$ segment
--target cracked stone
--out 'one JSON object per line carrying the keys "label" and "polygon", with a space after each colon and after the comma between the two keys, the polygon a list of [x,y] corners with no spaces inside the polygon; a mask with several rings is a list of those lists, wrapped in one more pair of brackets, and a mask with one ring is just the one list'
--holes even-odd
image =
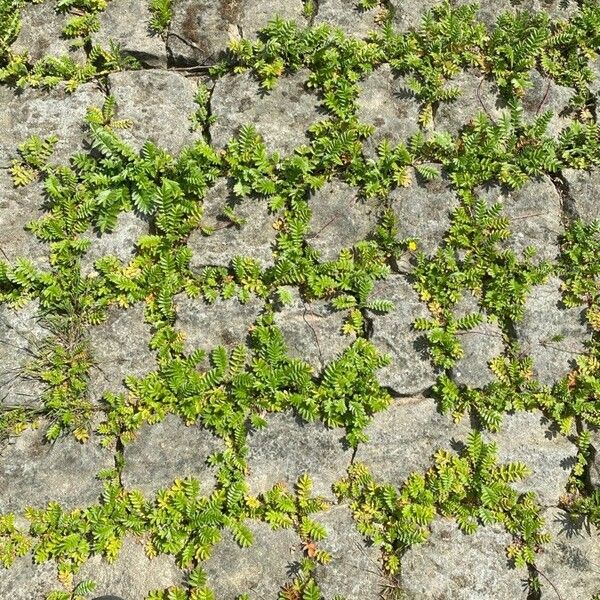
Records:
{"label": "cracked stone", "polygon": [[436,372],[430,361],[427,349],[427,343],[422,334],[414,330],[412,325],[417,317],[429,317],[429,312],[405,277],[401,275],[393,275],[384,280],[377,282],[372,293],[373,298],[391,300],[395,305],[395,309],[384,315],[379,315],[369,311],[372,322],[373,331],[370,339],[382,353],[391,355],[392,363],[378,371],[378,378],[381,385],[389,387],[395,393],[401,395],[413,395],[423,392],[435,384]]}
{"label": "cracked stone", "polygon": [[249,451],[248,459],[249,473],[246,478],[251,492],[256,495],[266,492],[276,484],[282,482],[286,485],[292,491],[298,479],[303,473],[309,474],[313,482],[313,494],[335,502],[335,496],[331,488],[334,483],[345,476],[352,457],[352,451],[343,440],[345,433],[341,428],[327,428],[320,422],[307,423],[290,412],[267,415],[267,426],[251,432],[248,439]]}
{"label": "cracked stone", "polygon": [[523,319],[515,325],[518,342],[524,352],[533,357],[534,375],[542,384],[551,385],[567,374],[572,368],[577,357],[585,351],[584,343],[589,336],[583,308],[562,308],[560,288],[561,282],[557,277],[551,277],[546,283],[533,288],[526,301]]}
{"label": "cracked stone", "polygon": [[365,38],[369,32],[377,29],[377,11],[373,10],[364,11],[357,9],[355,0],[318,0],[318,11],[314,19],[314,24],[317,25],[324,23],[339,28],[346,34],[355,37]]}
{"label": "cracked stone", "polygon": [[0,512],[21,511],[29,506],[44,508],[51,501],[56,501],[68,509],[96,503],[103,490],[102,482],[95,477],[100,470],[115,467],[112,452],[101,447],[94,436],[84,444],[79,443],[71,436],[61,438],[53,444],[47,443],[44,438],[47,423],[42,422],[40,428],[35,430],[28,429],[12,440],[7,447],[1,450],[0,471]]}
{"label": "cracked stone", "polygon": [[544,577],[540,577],[543,597],[559,596],[563,600],[577,600],[594,597],[600,590],[600,580],[598,576],[600,561],[600,530],[592,525],[587,526],[571,521],[568,513],[556,508],[551,508],[543,513],[547,530],[553,537],[549,544],[546,544],[536,558],[536,565]]}
{"label": "cracked stone", "polygon": [[295,148],[308,143],[307,130],[309,126],[322,119],[318,109],[319,103],[317,97],[305,89],[308,71],[301,70],[295,73],[281,77],[273,90],[265,91],[261,89],[258,81],[248,72],[237,74],[229,74],[219,79],[215,84],[211,101],[212,115],[217,118],[210,128],[212,143],[219,149],[224,147],[236,135],[244,124],[252,124],[263,138],[268,150],[285,155],[292,153]]}
{"label": "cracked stone", "polygon": [[459,204],[458,198],[451,188],[447,177],[444,173],[439,177],[430,181],[425,181],[413,171],[411,186],[395,188],[389,195],[397,220],[398,234],[399,239],[412,238],[418,238],[420,249],[429,255],[434,254],[437,250],[450,226],[450,217],[452,213]]}
{"label": "cracked stone", "polygon": [[143,425],[133,442],[127,444],[124,451],[125,465],[122,476],[123,485],[129,489],[138,489],[147,497],[153,497],[158,490],[168,488],[175,480],[193,476],[200,482],[203,493],[211,492],[214,487],[214,469],[208,466],[206,461],[210,454],[225,450],[223,442],[208,430],[198,425],[186,426],[180,418],[174,415],[167,415],[160,423]]}
{"label": "cracked stone", "polygon": [[[272,530],[268,524],[257,521],[245,521],[244,525],[251,530],[255,541],[250,547],[242,548],[236,543],[229,531],[224,532],[223,539],[214,547],[211,556],[201,564],[208,577],[207,583],[219,600],[235,600],[242,594],[247,593],[253,598],[275,598],[283,586],[290,582],[294,574],[298,572],[302,555],[300,551],[300,541],[296,533],[291,529]],[[225,570],[226,565],[236,566]]]}
{"label": "cracked stone", "polygon": [[53,590],[62,589],[57,577],[57,571],[55,562],[47,562],[40,564],[33,563],[33,555],[29,554],[16,560],[9,570],[0,566],[0,597],[15,600],[28,600],[44,598]]}
{"label": "cracked stone", "polygon": [[115,562],[109,563],[99,555],[95,555],[83,565],[77,576],[76,581],[91,579],[97,583],[94,593],[102,597],[106,594],[110,594],[110,598],[117,595],[132,600],[141,600],[148,597],[149,593],[155,590],[160,590],[184,584],[184,576],[172,556],[162,555],[152,558],[148,558],[141,543],[131,536],[126,536]]}
{"label": "cracked stone", "polygon": [[109,75],[109,86],[117,104],[117,114],[119,119],[130,119],[134,122],[131,128],[119,130],[118,135],[139,150],[148,139],[171,154],[178,154],[185,146],[190,146],[202,137],[201,131],[191,131],[191,119],[198,107],[195,101],[197,85],[194,81],[174,72],[153,69],[148,70],[115,72]]}
{"label": "cracked stone", "polygon": [[358,242],[367,238],[373,233],[377,226],[377,205],[373,200],[365,201],[358,198],[358,190],[341,181],[335,180],[329,182],[309,197],[309,206],[312,212],[310,223],[311,232],[307,237],[307,242],[319,252],[323,261],[333,261],[337,259],[342,249],[351,247]]}
{"label": "cracked stone", "polygon": [[344,311],[335,311],[326,300],[319,300],[304,302],[296,291],[292,291],[293,301],[276,312],[274,318],[275,323],[282,331],[287,347],[290,356],[308,362],[318,374],[328,364],[340,356],[351,344],[356,336],[343,335],[342,331],[345,315]]}
{"label": "cracked stone", "polygon": [[100,325],[93,328],[90,333],[90,344],[94,365],[91,370],[90,379],[91,400],[98,402],[105,392],[120,393],[125,392],[125,387],[123,381],[126,376],[132,376],[142,378],[157,368],[154,353],[150,350],[149,345],[151,338],[151,328],[144,320],[144,305],[140,303],[126,309],[110,308],[107,320]]}
{"label": "cracked stone", "polygon": [[376,128],[373,134],[363,144],[364,155],[368,158],[377,158],[377,148],[384,139],[388,139],[393,146],[402,143],[406,143],[409,138],[418,132],[419,105],[413,94],[405,85],[405,78],[395,76],[389,64],[384,64],[368,75],[361,84],[361,92],[358,98],[358,110],[357,115],[359,120]]}
{"label": "cracked stone", "polygon": [[567,183],[567,188],[575,216],[586,221],[600,220],[600,203],[597,196],[600,188],[600,170],[594,169],[589,171],[570,169],[565,169],[561,173]]}
{"label": "cracked stone", "polygon": [[396,399],[387,410],[375,414],[371,422],[365,429],[368,441],[358,446],[354,461],[366,464],[378,481],[390,483],[398,487],[414,472],[424,473],[432,465],[434,453],[439,449],[456,450],[468,436],[470,429],[467,418],[455,424],[449,416],[440,414],[434,400],[430,398],[411,398],[409,399]]}
{"label": "cracked stone", "polygon": [[324,598],[332,598],[339,596],[350,598],[360,598],[364,600],[379,600],[386,581],[382,573],[381,552],[376,546],[367,544],[357,530],[349,506],[338,505],[316,516],[315,520],[326,527],[327,537],[318,544],[318,548],[325,550],[332,555],[332,561],[326,565],[318,564],[314,574]]}
{"label": "cracked stone", "polygon": [[426,543],[411,547],[402,558],[402,584],[408,600],[434,600],[442,598],[446,600],[480,600],[487,597],[492,589],[494,600],[525,600],[528,594],[524,583],[527,578],[527,571],[514,569],[509,566],[505,550],[512,540],[511,536],[498,526],[480,526],[474,534],[468,535],[462,533],[454,521],[447,519],[436,519],[433,523],[431,537]]}
{"label": "cracked stone", "polygon": [[523,479],[510,484],[513,488],[522,493],[532,491],[536,494],[538,502],[544,506],[557,505],[561,496],[565,493],[566,484],[576,460],[577,447],[564,436],[552,428],[549,422],[541,413],[537,412],[521,412],[505,415],[499,432],[490,435],[490,439],[497,444],[499,463],[523,462],[530,468],[531,474]]}

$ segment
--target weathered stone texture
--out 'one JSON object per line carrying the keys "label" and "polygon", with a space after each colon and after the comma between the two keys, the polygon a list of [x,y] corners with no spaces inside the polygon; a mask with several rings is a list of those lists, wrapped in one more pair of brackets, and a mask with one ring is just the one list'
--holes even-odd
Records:
{"label": "weathered stone texture", "polygon": [[305,69],[292,74],[282,76],[273,90],[267,91],[262,90],[258,81],[251,73],[229,74],[219,79],[215,84],[211,100],[212,115],[216,117],[216,121],[210,128],[212,143],[219,148],[224,147],[232,138],[236,136],[243,125],[252,124],[263,138],[268,150],[286,155],[292,153],[295,148],[308,142],[307,131],[308,127],[323,118],[317,110],[319,103],[317,97],[304,88],[308,73]]}
{"label": "weathered stone texture", "polygon": [[421,334],[413,329],[413,323],[417,317],[428,317],[429,313],[424,304],[421,303],[416,292],[402,275],[393,275],[384,280],[377,282],[372,293],[373,298],[391,300],[395,305],[395,309],[384,315],[376,314],[369,311],[372,321],[373,332],[370,339],[382,353],[391,355],[392,363],[378,371],[378,379],[381,384],[390,388],[397,394],[405,395],[422,393],[435,383],[435,371],[430,361],[425,340]]}
{"label": "weathered stone texture", "polygon": [[562,308],[560,288],[560,281],[552,276],[545,284],[534,287],[527,298],[523,320],[516,324],[517,338],[523,351],[533,358],[535,376],[544,384],[551,385],[569,372],[577,356],[585,351],[584,343],[589,336],[582,309],[578,308]]}
{"label": "weathered stone texture", "polygon": [[238,546],[229,532],[225,532],[222,541],[215,546],[211,556],[202,566],[208,576],[207,585],[214,590],[216,597],[222,600],[234,600],[244,593],[248,593],[251,598],[275,598],[283,585],[291,581],[293,574],[297,572],[302,555],[300,551],[300,541],[296,533],[291,529],[272,530],[268,524],[256,521],[247,521],[243,523],[253,532],[254,544],[246,549]]}
{"label": "weathered stone texture", "polygon": [[28,430],[12,440],[10,444],[0,451],[0,512],[22,511],[28,506],[44,508],[50,501],[56,501],[67,509],[96,503],[103,489],[102,482],[96,479],[96,474],[102,469],[115,467],[112,452],[101,447],[94,436],[85,444],[78,443],[72,436],[61,438],[53,444],[45,442],[44,435],[48,424],[43,422],[38,430]]}
{"label": "weathered stone texture", "polygon": [[356,462],[366,463],[377,481],[400,486],[412,472],[424,472],[432,465],[434,453],[439,449],[456,450],[466,439],[470,431],[468,419],[464,419],[458,423],[454,423],[449,415],[440,414],[434,400],[429,398],[397,399],[387,410],[377,413],[365,430],[368,441],[358,446],[355,457]]}
{"label": "weathered stone texture", "polygon": [[567,189],[572,206],[570,207],[573,211],[575,217],[588,221],[600,220],[600,200],[598,197],[598,191],[600,188],[600,170],[595,169],[590,171],[577,170],[573,169],[565,169],[561,173],[567,183]]}
{"label": "weathered stone texture", "polygon": [[316,24],[326,23],[335,27],[339,27],[345,34],[355,37],[366,37],[369,32],[377,28],[376,20],[377,14],[376,10],[362,11],[358,9],[354,0],[318,0],[318,11],[313,22]]}
{"label": "weathered stone texture", "polygon": [[313,481],[313,493],[333,501],[335,497],[331,488],[336,481],[344,477],[351,460],[352,452],[343,440],[345,433],[341,428],[329,429],[319,422],[307,423],[290,413],[268,415],[266,427],[251,432],[248,441],[250,450],[248,459],[249,471],[247,478],[251,493],[256,494],[266,492],[279,482],[285,483],[292,491],[298,479],[304,473],[309,474]]}
{"label": "weathered stone texture", "polygon": [[408,600],[479,600],[490,597],[492,591],[494,600],[525,600],[527,593],[524,583],[527,578],[527,571],[510,568],[504,548],[512,542],[511,536],[498,526],[481,527],[472,535],[463,534],[453,520],[439,519],[433,522],[431,537],[425,544],[411,547],[402,559],[402,584]]}
{"label": "weathered stone texture", "polygon": [[590,466],[590,482],[595,489],[600,489],[600,429],[596,429],[592,430],[592,458]]}
{"label": "weathered stone texture", "polygon": [[141,490],[146,497],[152,497],[158,490],[168,488],[176,478],[194,477],[200,482],[203,493],[211,491],[214,486],[214,470],[209,467],[206,461],[209,455],[225,449],[223,443],[208,430],[197,425],[187,427],[180,418],[174,415],[167,415],[160,423],[143,425],[134,441],[126,445],[124,451],[125,465],[122,475],[122,482],[126,488]]}
{"label": "weathered stone texture", "polygon": [[56,563],[50,562],[35,564],[32,556],[28,554],[24,557],[17,559],[10,569],[5,569],[0,565],[0,597],[15,600],[29,600],[45,598],[47,594],[54,590],[63,589],[57,577]]}
{"label": "weathered stone texture", "polygon": [[422,23],[423,16],[433,8],[440,5],[439,0],[389,0],[389,4],[393,11],[393,23],[396,28],[401,31],[406,31],[410,29],[419,29]]}
{"label": "weathered stone texture", "polygon": [[356,243],[367,238],[375,231],[377,224],[377,204],[371,200],[367,202],[358,198],[358,191],[347,184],[336,179],[327,183],[309,198],[309,206],[312,212],[310,224],[311,231],[307,238],[308,243],[320,252],[322,261],[332,261],[337,259],[342,248],[350,248]]}

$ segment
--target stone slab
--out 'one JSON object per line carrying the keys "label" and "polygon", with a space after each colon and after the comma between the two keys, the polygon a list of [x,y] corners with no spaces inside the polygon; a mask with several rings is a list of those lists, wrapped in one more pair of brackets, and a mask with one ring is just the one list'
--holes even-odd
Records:
{"label": "stone slab", "polygon": [[570,169],[564,169],[561,173],[567,184],[567,188],[572,207],[576,217],[587,221],[600,220],[600,202],[598,199],[598,189],[600,189],[600,170],[596,169],[589,171]]}

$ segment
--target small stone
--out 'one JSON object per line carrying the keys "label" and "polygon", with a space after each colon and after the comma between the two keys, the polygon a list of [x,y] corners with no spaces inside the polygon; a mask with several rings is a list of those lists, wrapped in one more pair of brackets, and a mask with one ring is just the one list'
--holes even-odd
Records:
{"label": "small stone", "polygon": [[321,259],[325,261],[333,261],[337,259],[341,250],[345,248],[350,248],[358,242],[368,238],[375,231],[377,224],[377,204],[373,201],[364,201],[358,198],[358,191],[347,184],[337,180],[328,182],[309,198],[309,206],[312,212],[310,224],[311,232],[307,237],[308,243],[320,252]]}
{"label": "small stone", "polygon": [[262,310],[263,304],[261,300],[253,297],[243,304],[236,299],[223,300],[219,298],[210,304],[201,299],[191,298],[182,292],[174,297],[177,317],[175,327],[185,334],[185,350],[189,353],[198,348],[208,353],[220,345],[230,350],[239,345],[246,345],[248,341],[249,330],[256,321]]}
{"label": "small stone", "polygon": [[191,131],[192,123],[191,119],[198,107],[195,101],[197,86],[195,82],[174,72],[153,69],[149,70],[116,72],[109,75],[109,86],[117,104],[117,115],[119,119],[130,119],[134,122],[131,128],[119,130],[119,136],[139,150],[148,140],[175,156],[186,146],[190,146],[202,137],[201,131]]}
{"label": "small stone", "polygon": [[531,474],[524,479],[511,483],[512,487],[522,493],[531,491],[535,493],[539,503],[544,506],[557,505],[566,488],[568,479],[576,461],[577,449],[567,438],[553,429],[548,421],[539,411],[534,412],[521,412],[505,415],[499,433],[490,434],[490,439],[497,444],[499,463],[523,462],[530,468]]}
{"label": "small stone", "polygon": [[335,311],[327,301],[319,300],[304,302],[298,294],[294,292],[292,303],[284,306],[276,313],[274,319],[275,323],[282,331],[288,350],[288,354],[292,357],[308,362],[318,374],[329,363],[339,357],[355,338],[355,336],[344,335],[342,331],[345,315],[343,311]]}
{"label": "small stone", "polygon": [[570,169],[565,169],[561,173],[567,183],[567,188],[570,199],[572,203],[572,207],[576,217],[585,221],[600,220],[600,203],[597,196],[597,191],[600,187],[600,170],[596,169],[589,171]]}
{"label": "small stone", "polygon": [[412,183],[409,187],[403,187],[395,188],[389,195],[397,221],[399,239],[418,238],[420,249],[429,255],[435,253],[442,242],[445,235],[450,227],[450,216],[459,204],[458,198],[451,188],[449,180],[445,174],[431,181],[425,181],[418,175],[413,172]]}
{"label": "small stone", "polygon": [[305,473],[309,475],[313,482],[313,494],[335,502],[335,496],[331,488],[333,484],[344,476],[352,458],[352,451],[343,440],[345,433],[341,428],[328,429],[320,422],[307,423],[291,413],[268,414],[266,427],[251,432],[248,439],[249,451],[248,459],[249,473],[246,479],[251,493],[256,495],[267,492],[275,485],[283,481],[292,492],[300,476]]}
{"label": "small stone", "polygon": [[129,489],[138,489],[148,498],[153,497],[158,490],[168,488],[177,479],[192,477],[199,481],[203,493],[210,492],[214,487],[214,469],[208,466],[206,460],[212,454],[224,450],[224,444],[208,430],[197,425],[186,426],[180,418],[174,415],[167,415],[160,423],[143,425],[133,442],[127,444],[124,451],[125,465],[122,475],[123,485]]}
{"label": "small stone", "polygon": [[370,339],[382,353],[390,355],[392,363],[378,371],[378,378],[381,385],[388,387],[397,395],[413,395],[423,392],[435,384],[436,372],[430,361],[425,338],[412,327],[416,318],[430,316],[426,306],[420,302],[417,294],[403,275],[393,275],[376,283],[372,294],[372,298],[392,300],[396,308],[383,316],[369,311],[372,322],[373,331]]}
{"label": "small stone", "polygon": [[314,24],[317,25],[326,23],[331,26],[340,28],[346,34],[354,37],[365,38],[369,33],[377,28],[376,17],[378,13],[374,10],[364,11],[357,9],[355,0],[318,0],[318,11],[314,19]]}
{"label": "small stone", "polygon": [[377,158],[377,148],[383,139],[387,139],[393,147],[400,143],[406,143],[410,137],[418,132],[419,105],[413,93],[406,86],[405,78],[396,76],[388,64],[384,64],[368,75],[361,84],[361,92],[358,99],[358,109],[357,116],[360,121],[375,127],[374,133],[363,144],[364,155],[368,158]]}
{"label": "small stone", "polygon": [[140,600],[147,597],[150,592],[167,588],[184,585],[184,576],[182,572],[177,566],[172,556],[162,555],[152,558],[148,558],[141,543],[130,536],[125,536],[116,561],[109,563],[99,555],[92,556],[82,567],[76,577],[75,582],[91,579],[96,582],[95,595],[102,596],[109,594],[111,598],[118,595],[133,600]]}
{"label": "small stone", "polygon": [[510,568],[505,550],[512,541],[511,536],[498,526],[480,526],[474,534],[468,535],[462,533],[454,521],[440,518],[434,521],[431,528],[432,532],[429,540],[424,544],[411,547],[402,558],[402,585],[408,600],[479,600],[490,597],[492,589],[494,600],[514,600],[527,598],[527,571]]}
{"label": "small stone", "polygon": [[243,125],[252,124],[262,137],[269,152],[277,152],[283,155],[291,154],[295,148],[308,143],[307,128],[322,119],[318,111],[319,102],[316,96],[305,89],[305,83],[308,77],[308,71],[303,69],[295,73],[281,77],[273,89],[267,92],[261,88],[258,81],[251,73],[229,74],[219,79],[215,84],[211,100],[212,115],[216,117],[216,122],[210,126],[211,142],[219,149],[225,147],[228,142],[237,135]]}
{"label": "small stone", "polygon": [[359,445],[355,455],[355,462],[364,463],[371,471],[377,481],[400,487],[412,472],[424,473],[432,466],[434,453],[440,449],[457,450],[468,436],[470,429],[467,418],[455,424],[449,416],[440,414],[433,398],[396,399],[387,410],[375,414],[371,422],[365,429],[368,441]]}
{"label": "small stone", "polygon": [[29,554],[17,560],[8,570],[0,566],[0,597],[15,600],[28,600],[44,598],[52,591],[62,589],[57,577],[57,571],[55,562],[47,562],[40,564],[33,563],[33,556]]}
{"label": "small stone", "polygon": [[1,451],[0,470],[0,512],[22,511],[29,506],[44,508],[50,501],[56,501],[67,509],[86,506],[97,502],[103,490],[102,482],[95,477],[100,470],[114,467],[114,460],[111,452],[101,447],[94,436],[84,444],[77,442],[73,436],[64,437],[53,443],[47,443],[44,437],[48,423],[42,422],[40,428],[35,430],[28,429],[15,438]]}
{"label": "small stone", "polygon": [[360,598],[364,600],[379,600],[386,581],[382,573],[381,552],[376,546],[367,544],[357,530],[349,506],[338,505],[316,516],[315,520],[327,528],[327,537],[316,546],[332,554],[332,561],[326,565],[318,564],[315,573],[315,578],[323,596],[330,599],[339,596],[347,598]]}
{"label": "small stone", "polygon": [[563,600],[577,600],[594,597],[600,590],[600,579],[598,575],[600,562],[600,530],[592,525],[587,526],[571,521],[568,513],[556,508],[551,508],[543,513],[547,529],[554,538],[548,543],[536,557],[536,566],[542,575],[540,579],[543,597],[559,596]]}
{"label": "small stone", "polygon": [[250,547],[242,548],[235,542],[230,532],[225,531],[222,540],[215,546],[209,559],[201,564],[208,577],[207,585],[212,589],[219,600],[236,600],[241,594],[248,593],[251,598],[275,598],[282,587],[290,582],[294,574],[298,572],[301,558],[300,541],[296,533],[291,529],[272,530],[268,524],[260,521],[245,521],[244,525],[253,533],[254,542]]}
{"label": "small stone", "polygon": [[533,288],[526,301],[523,319],[515,324],[517,337],[523,351],[533,357],[534,375],[543,385],[551,385],[567,374],[575,364],[575,359],[585,351],[584,344],[589,335],[582,308],[562,308],[560,288],[560,280],[552,276],[546,283]]}
{"label": "small stone", "polygon": [[157,34],[151,31],[150,26],[151,14],[146,3],[142,3],[135,0],[111,0],[106,9],[99,16],[100,30],[92,35],[93,44],[98,44],[105,48],[109,48],[111,40],[118,43],[122,54],[133,57],[147,67],[160,68],[167,68],[167,53],[165,41]]}

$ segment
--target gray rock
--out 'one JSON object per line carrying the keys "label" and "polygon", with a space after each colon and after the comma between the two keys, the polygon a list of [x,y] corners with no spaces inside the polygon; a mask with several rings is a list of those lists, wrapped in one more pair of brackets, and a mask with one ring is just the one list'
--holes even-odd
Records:
{"label": "gray rock", "polygon": [[412,472],[424,473],[433,463],[433,456],[438,449],[453,450],[463,443],[470,431],[468,418],[454,424],[449,415],[440,414],[433,398],[397,399],[387,410],[377,413],[365,430],[369,442],[358,445],[354,461],[366,464],[369,468],[377,481],[393,484],[399,488]]}
{"label": "gray rock", "polygon": [[586,325],[582,308],[561,308],[560,280],[552,276],[546,283],[533,288],[526,301],[524,316],[516,325],[517,338],[523,351],[534,359],[534,376],[538,378],[542,384],[551,385],[570,371],[578,355],[585,351],[584,343],[588,337],[588,329]]}
{"label": "gray rock", "polygon": [[281,308],[274,316],[275,323],[282,331],[287,347],[289,356],[303,360],[309,363],[318,374],[326,365],[339,357],[356,337],[342,334],[342,328],[345,316],[344,312],[334,310],[327,301],[317,300],[310,302],[303,302],[299,294],[294,293],[292,303]]}
{"label": "gray rock", "polygon": [[0,512],[21,511],[28,506],[44,508],[51,501],[56,501],[68,509],[96,503],[103,489],[102,482],[96,479],[96,474],[102,469],[115,467],[112,453],[99,445],[98,440],[94,437],[84,444],[79,443],[71,436],[61,438],[53,444],[46,443],[44,437],[47,423],[42,422],[40,428],[35,430],[28,429],[15,439],[1,451],[0,470]]}
{"label": "gray rock", "polygon": [[326,23],[332,26],[340,28],[346,34],[355,37],[365,38],[369,32],[377,29],[376,19],[377,15],[377,10],[362,11],[357,8],[355,0],[318,0],[318,11],[314,19],[314,25]]}
{"label": "gray rock", "polygon": [[373,200],[367,201],[358,198],[358,190],[339,180],[331,180],[309,197],[309,206],[312,212],[310,224],[311,232],[307,237],[308,243],[321,253],[321,259],[325,261],[333,261],[337,259],[341,250],[345,248],[351,248],[354,244],[367,238],[375,231],[377,224],[377,205]]}
{"label": "gray rock", "polygon": [[600,186],[600,170],[595,169],[590,171],[577,170],[573,169],[565,169],[561,172],[567,184],[567,188],[575,216],[586,221],[600,220],[600,203],[597,197],[597,191]]}
{"label": "gray rock", "polygon": [[370,314],[372,321],[373,331],[370,339],[382,353],[391,355],[392,363],[378,371],[378,378],[381,385],[389,387],[398,395],[411,395],[421,393],[433,385],[436,379],[435,370],[430,361],[427,349],[427,341],[421,334],[413,329],[413,323],[417,317],[429,317],[429,312],[405,277],[400,275],[392,275],[385,280],[377,282],[372,293],[372,298],[392,300],[396,309],[384,315]]}
{"label": "gray rock", "polygon": [[419,248],[427,254],[434,254],[443,241],[444,236],[450,227],[450,217],[452,213],[459,204],[458,198],[450,187],[448,177],[444,174],[432,181],[425,181],[413,172],[412,177],[413,183],[408,187],[397,187],[390,194],[391,204],[397,219],[398,234],[401,239],[416,237],[419,241]]}
{"label": "gray rock", "polygon": [[402,143],[406,143],[411,136],[418,132],[419,105],[413,94],[406,86],[404,77],[395,77],[389,64],[384,64],[368,75],[361,84],[361,92],[358,98],[358,110],[357,115],[360,121],[375,127],[374,134],[362,144],[366,158],[376,158],[378,145],[385,139],[389,140],[393,146]]}
{"label": "gray rock", "polygon": [[247,39],[255,39],[258,31],[263,29],[276,16],[277,16],[287,21],[291,20],[296,22],[298,25],[302,25],[305,21],[303,17],[304,5],[303,0],[243,0],[243,8],[239,20],[239,25],[242,36]]}
{"label": "gray rock", "polygon": [[600,429],[594,429],[592,432],[592,458],[590,466],[590,482],[595,489],[600,489]]}
{"label": "gray rock", "polygon": [[215,592],[215,596],[221,600],[234,600],[244,593],[248,593],[251,598],[275,598],[281,587],[290,582],[292,574],[297,571],[302,555],[300,551],[300,540],[292,529],[272,530],[267,523],[256,521],[247,521],[243,523],[253,532],[254,544],[247,548],[239,547],[229,532],[224,533],[222,541],[214,547],[211,557],[203,563],[202,567],[208,575],[207,585]]}
{"label": "gray rock", "polygon": [[218,148],[222,148],[237,134],[243,125],[252,124],[263,138],[268,151],[286,155],[292,153],[295,148],[308,142],[307,129],[315,122],[322,120],[318,110],[319,103],[316,96],[305,89],[305,83],[308,77],[308,70],[301,70],[295,73],[281,77],[274,89],[270,91],[262,90],[257,79],[249,72],[238,74],[229,74],[219,79],[215,84],[211,101],[212,115],[218,119],[210,128],[212,143]]}
{"label": "gray rock", "polygon": [[126,391],[123,381],[126,376],[143,377],[157,368],[154,353],[150,350],[151,330],[150,326],[144,322],[144,307],[141,303],[126,309],[110,308],[107,320],[102,324],[91,329],[90,334],[90,344],[94,365],[91,370],[90,377],[90,394],[93,401],[98,402],[105,392],[120,393]]}
{"label": "gray rock", "polygon": [[91,247],[81,260],[82,275],[87,276],[96,273],[94,266],[95,261],[106,256],[116,256],[125,266],[134,257],[136,244],[141,236],[149,233],[149,222],[132,212],[119,213],[115,228],[110,232],[94,234],[90,232],[83,237],[91,240]]}
{"label": "gray rock", "polygon": [[214,487],[214,470],[207,465],[206,460],[210,454],[224,450],[223,442],[208,430],[197,425],[187,427],[180,418],[174,415],[167,415],[160,423],[143,425],[134,441],[126,445],[124,451],[125,465],[122,475],[122,481],[125,488],[141,490],[146,497],[153,497],[158,490],[168,488],[175,479],[182,479],[186,477],[193,477],[199,480],[203,493],[212,491]]}
{"label": "gray rock", "polygon": [[529,180],[520,190],[504,190],[496,185],[492,185],[479,188],[475,191],[490,204],[498,202],[503,205],[503,213],[509,220],[509,225],[512,235],[505,243],[505,247],[510,248],[521,258],[526,247],[531,246],[536,250],[536,260],[554,260],[560,252],[559,238],[564,232],[562,221],[563,216],[561,199],[551,180],[546,175],[534,180]]}
{"label": "gray rock", "polygon": [[[193,231],[188,240],[188,245],[192,252],[190,267],[198,270],[205,266],[229,266],[231,261],[237,256],[250,257],[258,261],[265,268],[273,263],[273,249],[276,241],[277,233],[273,226],[276,217],[270,213],[266,200],[253,198],[239,199],[234,196],[231,187],[231,182],[221,179],[208,191],[203,203],[205,224],[214,230],[209,236],[199,230]],[[230,206],[245,223],[237,226],[222,214],[223,209]]]}
{"label": "gray rock", "polygon": [[439,0],[389,0],[389,4],[393,10],[392,22],[396,29],[401,31],[405,31],[413,29],[417,30],[421,27],[423,18],[425,14],[435,7],[440,5]]}
{"label": "gray rock", "polygon": [[114,596],[118,595],[129,600],[144,600],[151,591],[164,589],[184,584],[184,576],[182,572],[177,566],[172,556],[162,555],[152,558],[148,558],[141,543],[130,536],[126,536],[115,562],[109,563],[100,556],[96,555],[84,564],[76,576],[75,582],[90,579],[94,580],[97,585],[94,594],[100,596],[109,595]]}
{"label": "gray rock", "polygon": [[151,16],[147,4],[132,0],[111,0],[106,9],[99,15],[100,25],[100,30],[92,36],[93,43],[108,48],[111,41],[118,43],[124,55],[131,56],[147,66],[157,68],[167,68],[167,51],[165,41],[158,35],[152,32],[149,25]]}
{"label": "gray rock", "polygon": [[251,432],[248,441],[250,450],[248,456],[249,474],[246,478],[252,494],[258,494],[269,491],[276,483],[284,482],[292,492],[298,479],[303,473],[307,473],[313,480],[313,494],[334,501],[335,497],[331,488],[333,484],[344,476],[351,460],[352,453],[343,440],[345,432],[342,428],[329,429],[319,422],[307,423],[290,413],[269,414],[267,427]]}
{"label": "gray rock", "polygon": [[111,94],[116,98],[118,119],[132,119],[134,125],[129,129],[119,130],[119,136],[139,150],[148,139],[172,154],[178,154],[185,146],[190,146],[202,137],[201,131],[191,131],[191,119],[198,107],[194,100],[198,88],[194,81],[174,72],[158,70],[142,70],[112,73],[108,78]]}
{"label": "gray rock", "polygon": [[41,395],[45,386],[39,381],[27,375],[27,365],[37,357],[38,350],[43,341],[49,334],[40,322],[37,302],[31,302],[20,309],[13,309],[5,305],[0,305],[0,406],[41,406]]}
{"label": "gray rock", "polygon": [[442,598],[446,600],[479,600],[490,597],[492,589],[494,600],[523,600],[528,596],[525,584],[527,577],[527,571],[514,569],[509,566],[504,549],[512,542],[511,536],[498,526],[480,526],[472,536],[463,534],[453,520],[439,519],[432,524],[432,535],[426,544],[411,547],[402,559],[402,583],[408,600],[434,600]]}
{"label": "gray rock", "polygon": [[56,565],[52,562],[47,562],[40,564],[34,564],[32,556],[29,554],[21,558],[17,559],[10,569],[5,569],[0,565],[0,597],[16,600],[28,600],[45,598],[48,593],[54,590],[63,589],[57,577]]}
{"label": "gray rock", "polygon": [[332,598],[337,595],[349,598],[360,598],[366,600],[379,600],[386,581],[383,574],[381,562],[381,552],[374,545],[367,545],[357,530],[349,506],[338,505],[319,515],[314,519],[327,528],[327,539],[317,543],[318,548],[328,551],[332,556],[331,562],[326,565],[318,565],[315,571],[315,577],[324,598]]}
{"label": "gray rock", "polygon": [[600,590],[600,545],[599,541],[600,530],[592,525],[587,528],[570,521],[568,513],[552,507],[543,513],[547,529],[553,536],[552,541],[543,548],[536,558],[536,565],[543,575],[540,579],[543,597],[559,597],[563,600],[576,600],[595,597]]}
{"label": "gray rock", "polygon": [[246,345],[250,327],[254,324],[262,310],[263,302],[254,297],[243,304],[236,299],[223,300],[219,299],[210,304],[201,299],[192,299],[184,293],[174,296],[177,317],[175,327],[185,335],[185,348],[187,353],[199,348],[208,353],[218,346],[224,346],[231,351],[237,345]]}
{"label": "gray rock", "polygon": [[462,358],[457,362],[452,370],[452,376],[457,383],[472,387],[481,388],[490,383],[494,380],[494,376],[489,367],[490,361],[504,352],[503,333],[499,326],[495,323],[489,322],[485,314],[479,310],[476,298],[468,293],[455,307],[455,318],[461,318],[472,313],[479,313],[482,317],[482,322],[471,330],[459,332],[459,339],[464,353]]}
{"label": "gray rock", "polygon": [[531,475],[510,485],[521,493],[532,491],[536,494],[538,502],[544,506],[557,505],[565,490],[570,473],[576,461],[577,449],[566,437],[551,428],[549,422],[541,413],[537,412],[520,412],[509,414],[504,417],[501,429],[498,433],[490,434],[490,439],[497,444],[499,463],[523,462],[531,469]]}

